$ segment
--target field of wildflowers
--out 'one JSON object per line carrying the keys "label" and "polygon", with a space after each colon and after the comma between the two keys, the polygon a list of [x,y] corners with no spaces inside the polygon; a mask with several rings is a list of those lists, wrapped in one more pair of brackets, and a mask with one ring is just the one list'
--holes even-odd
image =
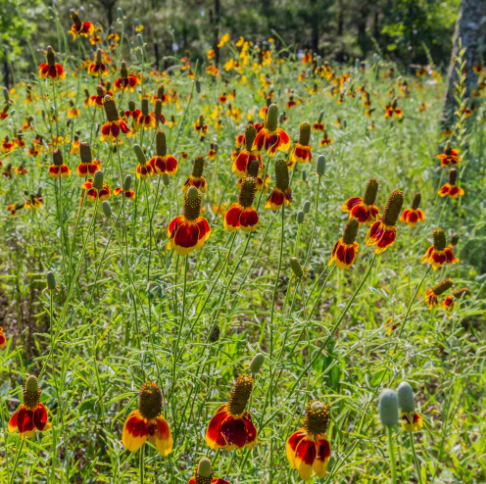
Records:
{"label": "field of wildflowers", "polygon": [[481,65],[474,67],[479,80],[474,105],[465,102],[461,75],[456,89],[457,109],[455,124],[443,133],[440,123],[446,84],[433,64],[404,71],[377,55],[354,65],[331,64],[307,51],[298,56],[290,46],[278,50],[271,38],[264,48],[240,37],[223,34],[219,46],[225,58],[217,67],[210,50],[203,60],[177,59],[164,71],[154,71],[140,31],[99,35],[93,23],[72,11],[72,25],[59,26],[59,45],[30,50],[38,70],[7,91],[0,111],[1,223],[0,362],[0,483],[264,483],[309,481],[327,483],[485,483],[486,475],[484,336],[485,240],[485,73]]}

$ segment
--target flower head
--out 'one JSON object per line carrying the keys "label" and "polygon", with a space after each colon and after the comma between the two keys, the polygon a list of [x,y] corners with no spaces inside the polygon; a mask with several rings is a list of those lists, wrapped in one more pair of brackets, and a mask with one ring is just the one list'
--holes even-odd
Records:
{"label": "flower head", "polygon": [[137,450],[148,440],[155,445],[160,455],[165,456],[170,454],[173,447],[173,443],[170,428],[168,423],[162,415],[162,393],[158,385],[153,382],[146,382],[140,389],[138,404],[138,409],[131,412],[127,418],[124,425],[122,439],[123,444],[129,451],[133,452]]}
{"label": "flower head", "polygon": [[103,173],[101,170],[97,170],[93,178],[88,178],[82,186],[82,189],[87,190],[87,198],[92,201],[98,199],[101,201],[108,199],[110,197],[111,193],[110,187],[105,183],[103,181]]}
{"label": "flower head", "polygon": [[65,71],[62,65],[56,62],[55,54],[51,46],[47,47],[46,57],[47,63],[41,63],[39,67],[39,75],[40,79],[49,79],[53,81],[62,80],[65,78]]}
{"label": "flower head", "polygon": [[205,177],[203,176],[204,162],[204,158],[201,156],[197,156],[194,161],[192,173],[186,180],[184,184],[181,189],[184,192],[193,185],[195,187],[203,193],[205,193],[207,189],[207,183]]}
{"label": "flower head", "polygon": [[48,421],[48,415],[46,407],[40,402],[41,390],[39,389],[37,377],[32,375],[27,378],[23,391],[23,402],[18,409],[12,416],[8,424],[9,433],[19,431],[21,439],[28,438],[34,435],[37,430],[42,431],[47,430],[52,426]]}
{"label": "flower head", "polygon": [[425,214],[419,207],[421,199],[421,194],[417,192],[414,196],[411,208],[408,208],[403,211],[400,217],[401,222],[413,227],[419,222],[423,222],[425,218]]}
{"label": "flower head", "polygon": [[444,150],[444,153],[437,155],[437,158],[441,160],[441,165],[444,167],[450,165],[448,164],[457,165],[460,160],[461,162],[461,158],[459,156],[459,150],[452,148],[450,142],[448,142]]}
{"label": "flower head", "polygon": [[426,291],[425,301],[427,302],[429,309],[433,309],[433,307],[437,305],[438,301],[438,297],[444,293],[452,287],[454,283],[450,278],[447,278],[442,281]]}
{"label": "flower head", "polygon": [[90,75],[94,77],[100,77],[104,76],[108,74],[109,70],[104,58],[103,52],[101,49],[97,49],[95,56],[95,62],[90,61],[88,65],[88,69],[87,70]]}
{"label": "flower head", "polygon": [[73,23],[71,26],[71,30],[67,32],[72,35],[74,41],[80,35],[86,37],[92,36],[95,30],[94,26],[91,22],[87,21],[83,22],[81,21],[77,11],[71,8],[70,12]]}
{"label": "flower head", "polygon": [[401,415],[400,417],[402,429],[407,432],[412,432],[421,431],[423,424],[422,419],[419,414],[415,410],[415,406],[413,390],[408,382],[402,382],[398,387],[397,391],[398,399],[398,404],[401,411]]}
{"label": "flower head", "polygon": [[7,340],[2,327],[0,327],[0,349],[4,349],[5,348],[7,344]]}
{"label": "flower head", "polygon": [[171,176],[176,174],[178,169],[178,164],[177,159],[173,156],[167,153],[166,137],[164,131],[157,131],[156,138],[156,155],[151,158],[148,163],[151,167],[154,174],[162,175],[165,174],[171,175]]}
{"label": "flower head", "polygon": [[455,264],[460,260],[456,257],[452,248],[447,246],[445,232],[439,228],[433,231],[433,243],[422,258],[422,263],[430,263],[434,270],[436,270],[445,264]]}
{"label": "flower head", "polygon": [[253,150],[253,144],[257,133],[254,125],[250,124],[246,128],[245,135],[240,135],[241,137],[237,142],[237,147],[244,146],[244,149],[236,152],[232,167],[232,172],[236,172],[238,177],[242,178],[248,174],[248,168],[253,159],[258,161],[259,170],[263,168],[263,166],[261,154]]}
{"label": "flower head", "polygon": [[284,204],[289,205],[292,200],[292,191],[289,185],[289,175],[288,166],[286,162],[282,160],[277,160],[275,164],[276,181],[276,185],[272,191],[266,203],[265,208],[269,208],[274,211],[279,210]]}
{"label": "flower head", "polygon": [[330,459],[331,449],[329,441],[326,434],[330,416],[330,410],[329,405],[316,401],[312,401],[307,404],[306,410],[306,414],[303,427],[294,433],[288,438],[286,448],[287,457],[291,467],[297,470],[302,480],[306,481],[310,479],[314,473],[320,478],[324,477]]}
{"label": "flower head", "polygon": [[188,484],[230,484],[226,480],[219,478],[214,478],[212,467],[210,461],[206,458],[202,458],[194,470],[194,475],[188,482]]}
{"label": "flower head", "polygon": [[125,61],[122,60],[120,70],[120,77],[114,80],[114,86],[115,90],[119,90],[133,92],[138,84],[140,84],[138,77],[133,74],[129,74],[127,68]]}
{"label": "flower head", "polygon": [[101,170],[101,164],[99,160],[93,160],[91,150],[89,143],[81,143],[79,152],[81,160],[76,169],[76,174],[80,177],[86,177],[90,175],[92,176],[97,172],[95,171]]}
{"label": "flower head", "polygon": [[465,194],[464,190],[456,184],[457,180],[457,170],[453,167],[449,172],[449,181],[441,187],[438,193],[439,197],[445,197],[447,196],[452,199],[455,199]]}
{"label": "flower head", "polygon": [[364,197],[352,197],[342,204],[341,209],[344,212],[349,212],[349,218],[356,218],[360,224],[375,222],[379,216],[379,210],[375,203],[376,198],[379,186],[379,181],[372,177],[367,183]]}
{"label": "flower head", "polygon": [[290,149],[291,143],[289,136],[282,128],[278,128],[278,110],[277,105],[273,104],[268,107],[266,115],[265,127],[262,128],[258,133],[254,141],[253,150],[261,151],[264,150],[266,154],[272,157],[279,151],[286,152]]}
{"label": "flower head", "polygon": [[354,218],[350,218],[345,228],[343,236],[335,244],[331,254],[329,265],[336,262],[336,266],[341,269],[348,269],[353,263],[358,253],[359,243],[355,241],[359,226],[358,220]]}
{"label": "flower head", "polygon": [[50,165],[48,173],[50,177],[56,178],[61,177],[69,177],[71,174],[71,170],[68,165],[64,163],[61,149],[56,149],[53,153],[53,164]]}
{"label": "flower head", "polygon": [[240,229],[246,232],[255,231],[258,223],[258,215],[256,211],[252,206],[256,189],[257,179],[251,176],[249,176],[244,178],[240,190],[239,201],[231,206],[225,214],[224,223],[224,228],[229,231],[233,232]]}
{"label": "flower head", "polygon": [[113,97],[106,95],[103,101],[103,105],[107,119],[107,122],[102,126],[100,140],[110,142],[115,142],[121,132],[127,134],[130,130],[124,120],[119,117],[118,111]]}
{"label": "flower head", "polygon": [[293,168],[295,165],[295,163],[303,164],[308,163],[312,164],[312,148],[310,145],[310,141],[311,127],[309,123],[301,123],[300,128],[299,141],[293,147],[290,153],[289,161],[290,159],[289,168]]}

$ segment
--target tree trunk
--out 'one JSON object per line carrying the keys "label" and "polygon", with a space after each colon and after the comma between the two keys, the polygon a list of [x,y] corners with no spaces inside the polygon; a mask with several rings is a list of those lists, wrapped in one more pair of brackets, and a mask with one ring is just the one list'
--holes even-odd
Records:
{"label": "tree trunk", "polygon": [[476,84],[477,75],[472,71],[472,67],[480,61],[479,52],[479,43],[485,21],[486,8],[484,0],[461,0],[459,15],[456,24],[450,62],[448,72],[448,87],[445,100],[442,121],[442,131],[450,129],[454,122],[454,113],[456,109],[457,102],[455,98],[455,89],[458,79],[456,59],[462,47],[466,49],[464,57],[466,74],[466,97],[468,98],[472,87]]}
{"label": "tree trunk", "polygon": [[319,54],[319,40],[320,34],[319,32],[320,20],[318,0],[311,0],[312,24],[312,49],[314,53]]}
{"label": "tree trunk", "polygon": [[214,4],[213,27],[213,34],[214,38],[213,43],[213,47],[215,54],[215,61],[216,65],[219,65],[219,49],[218,45],[219,41],[219,32],[220,10],[220,0],[214,0]]}
{"label": "tree trunk", "polygon": [[8,91],[10,88],[10,74],[8,62],[6,55],[8,54],[4,53],[5,56],[3,60],[3,70],[4,84]]}
{"label": "tree trunk", "polygon": [[338,1],[338,11],[337,32],[337,36],[341,38],[344,32],[344,10],[343,6],[342,1]]}
{"label": "tree trunk", "polygon": [[368,50],[368,40],[366,31],[368,14],[369,13],[367,4],[365,2],[359,10],[359,16],[357,20],[357,41],[363,55],[363,58],[365,58]]}

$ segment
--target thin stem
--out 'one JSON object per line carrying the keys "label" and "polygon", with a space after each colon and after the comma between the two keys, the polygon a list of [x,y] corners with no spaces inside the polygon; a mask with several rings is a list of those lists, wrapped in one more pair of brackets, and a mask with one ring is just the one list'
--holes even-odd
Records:
{"label": "thin stem", "polygon": [[414,464],[416,471],[418,482],[420,484],[422,484],[422,482],[420,470],[420,465],[417,457],[414,440],[412,431],[411,433],[410,431],[409,435],[413,458]]}
{"label": "thin stem", "polygon": [[391,427],[387,425],[388,441],[388,446],[390,459],[390,463],[392,478],[392,484],[396,484],[396,465],[392,435],[393,432]]}
{"label": "thin stem", "polygon": [[10,479],[9,484],[13,484],[13,483],[15,479],[15,475],[16,471],[22,451],[25,440],[23,439],[22,438],[20,446],[17,453],[13,469],[12,470],[11,476]]}

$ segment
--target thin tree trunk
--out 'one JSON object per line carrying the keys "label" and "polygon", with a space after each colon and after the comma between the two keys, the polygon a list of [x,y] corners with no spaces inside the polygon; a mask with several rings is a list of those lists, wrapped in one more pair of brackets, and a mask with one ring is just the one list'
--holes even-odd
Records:
{"label": "thin tree trunk", "polygon": [[213,47],[215,54],[215,61],[216,65],[219,65],[219,58],[220,56],[218,44],[219,44],[219,32],[220,10],[220,0],[214,0],[214,4],[213,27],[213,32],[214,38],[213,43]]}
{"label": "thin tree trunk", "polygon": [[466,48],[464,59],[466,62],[466,97],[469,97],[470,90],[476,83],[477,75],[472,71],[472,67],[479,62],[479,43],[485,21],[486,8],[484,0],[461,0],[459,15],[456,24],[450,62],[448,72],[448,87],[445,100],[442,121],[442,130],[448,130],[454,124],[454,113],[456,109],[455,89],[458,79],[456,60],[461,48]]}
{"label": "thin tree trunk", "polygon": [[320,14],[319,9],[318,0],[311,0],[312,24],[312,49],[314,53],[319,53],[319,40],[320,34],[319,30],[320,24]]}
{"label": "thin tree trunk", "polygon": [[4,83],[5,87],[9,90],[10,86],[10,72],[8,62],[6,56],[6,52],[3,61],[3,71]]}
{"label": "thin tree trunk", "polygon": [[344,31],[344,8],[341,0],[338,3],[338,13],[337,32],[337,36],[340,37],[343,35]]}

